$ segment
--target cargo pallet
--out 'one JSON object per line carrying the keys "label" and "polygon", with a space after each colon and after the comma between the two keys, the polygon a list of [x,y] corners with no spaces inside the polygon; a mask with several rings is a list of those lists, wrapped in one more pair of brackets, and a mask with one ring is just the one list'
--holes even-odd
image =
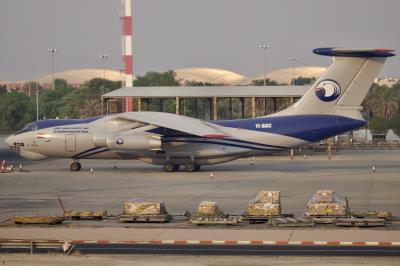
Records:
{"label": "cargo pallet", "polygon": [[339,218],[335,220],[335,225],[337,226],[350,227],[379,227],[387,225],[385,219],[377,218]]}
{"label": "cargo pallet", "polygon": [[376,218],[388,220],[392,219],[392,215],[390,211],[375,211],[371,210],[369,211],[357,211],[351,212],[351,216],[357,218]]}
{"label": "cargo pallet", "polygon": [[56,216],[17,216],[11,219],[15,224],[43,224],[52,225],[61,224],[65,219],[64,217]]}
{"label": "cargo pallet", "polygon": [[103,211],[83,211],[79,212],[75,211],[67,211],[64,213],[64,217],[68,219],[79,220],[100,220],[104,219],[107,215],[107,211],[105,210],[101,210]]}
{"label": "cargo pallet", "polygon": [[311,227],[315,226],[315,222],[313,219],[305,217],[285,217],[287,218],[282,217],[272,218],[271,222],[273,226],[284,227]]}
{"label": "cargo pallet", "polygon": [[292,214],[284,214],[276,215],[264,216],[260,216],[248,215],[247,213],[243,215],[243,219],[251,224],[260,223],[267,223],[267,222],[277,218],[292,218],[295,216]]}
{"label": "cargo pallet", "polygon": [[274,218],[278,218],[280,216],[244,216],[244,219],[250,223],[250,224],[261,223],[265,223],[269,221]]}
{"label": "cargo pallet", "polygon": [[172,216],[168,214],[162,215],[126,215],[122,214],[117,217],[118,218],[118,222],[122,223],[133,222],[144,223],[142,222],[155,223],[166,223],[172,220]]}
{"label": "cargo pallet", "polygon": [[230,217],[196,217],[190,218],[189,223],[197,225],[236,225],[242,222],[242,217],[240,216],[232,216]]}
{"label": "cargo pallet", "polygon": [[341,218],[350,218],[347,216],[328,216],[310,216],[307,218],[311,218],[314,222],[316,224],[334,224],[336,220],[336,219]]}

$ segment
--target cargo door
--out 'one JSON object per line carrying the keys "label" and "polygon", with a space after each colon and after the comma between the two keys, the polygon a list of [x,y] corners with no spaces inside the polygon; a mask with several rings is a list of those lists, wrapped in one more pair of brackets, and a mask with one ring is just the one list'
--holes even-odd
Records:
{"label": "cargo door", "polygon": [[76,135],[74,134],[66,134],[65,137],[65,147],[67,152],[75,152],[76,150]]}

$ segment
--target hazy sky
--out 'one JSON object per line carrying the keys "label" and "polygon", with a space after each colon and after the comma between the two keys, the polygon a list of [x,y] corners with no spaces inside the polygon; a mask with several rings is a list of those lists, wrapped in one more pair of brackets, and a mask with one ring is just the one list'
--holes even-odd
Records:
{"label": "hazy sky", "polygon": [[[374,48],[393,48],[400,52],[400,1],[395,0],[198,0],[133,0],[133,23],[134,75],[142,75],[146,72],[191,67],[210,67],[226,69],[249,76],[255,76],[263,72],[263,51],[257,47],[259,43],[268,43],[272,48],[267,51],[267,70],[290,67],[289,56],[298,56],[300,60],[297,65],[318,65],[327,66],[330,62],[329,58],[314,55],[311,51],[315,47],[336,46]],[[50,72],[50,61],[47,48],[57,48],[61,50],[56,56],[56,71],[80,68],[102,68],[102,61],[97,57],[99,53],[110,54],[107,68],[122,69],[121,48],[120,0],[0,0],[0,80],[11,80],[30,79]],[[400,76],[400,57],[391,57],[379,76]]]}

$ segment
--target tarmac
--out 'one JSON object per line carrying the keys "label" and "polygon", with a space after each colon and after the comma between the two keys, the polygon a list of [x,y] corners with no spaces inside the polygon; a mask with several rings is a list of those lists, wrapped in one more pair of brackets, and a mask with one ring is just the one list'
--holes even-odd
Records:
{"label": "tarmac", "polygon": [[195,256],[187,255],[183,256],[171,255],[134,255],[78,255],[70,256],[51,254],[46,255],[6,254],[0,257],[3,264],[21,266],[29,265],[33,266],[62,265],[82,265],[86,266],[91,265],[99,266],[120,265],[140,265],[153,266],[160,265],[195,266],[244,266],[249,265],[253,266],[270,265],[276,266],[299,265],[303,265],[307,266],[312,265],[361,265],[365,266],[386,265],[399,265],[399,257],[325,257],[293,256],[271,256],[267,258],[260,256]]}
{"label": "tarmac", "polygon": [[[0,221],[15,215],[42,215],[63,214],[56,198],[61,195],[66,209],[79,210],[107,209],[109,213],[116,215],[122,212],[123,202],[132,198],[142,198],[152,200],[164,201],[169,213],[182,213],[187,210],[194,211],[202,200],[216,201],[225,212],[238,215],[245,211],[248,201],[261,190],[281,190],[283,212],[302,215],[309,198],[319,189],[334,189],[340,197],[348,196],[351,210],[389,210],[395,215],[400,215],[399,194],[400,151],[343,151],[334,154],[330,161],[326,154],[312,155],[305,158],[298,156],[292,160],[287,156],[278,156],[239,160],[229,163],[204,167],[200,172],[188,173],[181,171],[174,173],[164,173],[159,166],[148,165],[138,161],[81,160],[83,170],[79,172],[72,172],[68,170],[69,161],[65,159],[54,159],[36,162],[25,161],[4,150],[0,154],[0,158],[18,165],[22,163],[23,168],[31,172],[16,172],[8,174],[0,174]],[[160,225],[156,228],[140,226],[111,225],[100,222],[91,222],[85,226],[31,227],[0,226],[0,238],[15,239],[35,239],[108,241],[280,241],[287,244],[301,242],[317,241],[335,242],[354,245],[367,242],[378,244],[391,242],[400,245],[400,230],[370,229],[295,229],[280,230],[256,227],[252,228],[221,227],[217,228],[186,228],[182,229]],[[90,167],[95,170],[90,174]],[[372,165],[377,171],[372,171]]]}
{"label": "tarmac", "polygon": [[[124,201],[134,198],[142,198],[150,200],[164,201],[169,213],[182,213],[195,210],[202,200],[217,201],[222,210],[231,214],[241,214],[246,210],[248,201],[261,190],[281,190],[282,212],[302,215],[309,199],[318,189],[334,189],[341,198],[348,197],[351,210],[389,210],[395,215],[400,215],[400,175],[400,150],[380,151],[344,151],[334,154],[332,159],[328,160],[326,154],[312,155],[305,158],[298,156],[292,160],[288,157],[265,157],[239,160],[228,163],[203,167],[200,172],[190,173],[183,171],[172,173],[165,173],[160,166],[148,165],[139,161],[81,160],[83,169],[79,172],[69,172],[69,159],[52,159],[41,161],[26,161],[17,157],[10,152],[2,150],[0,154],[0,159],[14,163],[18,169],[19,163],[30,172],[16,172],[8,174],[0,174],[0,221],[12,215],[38,214],[42,215],[61,214],[61,210],[56,197],[61,196],[66,209],[75,210],[94,209],[106,209],[110,214],[119,215],[122,211]],[[372,172],[372,166],[377,170]],[[92,167],[94,172],[90,173]]]}

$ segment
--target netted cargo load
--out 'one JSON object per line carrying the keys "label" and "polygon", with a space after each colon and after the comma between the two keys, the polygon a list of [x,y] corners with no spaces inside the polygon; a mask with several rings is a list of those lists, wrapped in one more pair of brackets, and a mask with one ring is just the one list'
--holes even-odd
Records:
{"label": "netted cargo load", "polygon": [[224,215],[225,214],[221,211],[216,202],[206,201],[204,201],[200,203],[197,210],[198,211],[193,214],[194,216],[205,217],[219,217]]}
{"label": "netted cargo load", "polygon": [[250,202],[248,205],[248,215],[251,216],[279,216],[281,213],[281,208],[280,204],[272,203],[258,203]]}
{"label": "netted cargo load", "polygon": [[132,199],[124,203],[124,210],[123,214],[126,215],[163,215],[167,214],[166,207],[165,209],[165,204],[161,202],[150,201],[146,201],[142,199]]}
{"label": "netted cargo load", "polygon": [[248,205],[248,215],[251,216],[279,216],[281,213],[280,195],[280,191],[260,191],[256,197],[255,197],[251,200],[250,201]]}
{"label": "netted cargo load", "polygon": [[334,202],[334,198],[335,192],[331,190],[319,190],[318,192],[317,190],[316,196],[319,203],[332,203]]}
{"label": "netted cargo load", "polygon": [[314,194],[313,196],[307,203],[305,214],[307,216],[335,216],[333,217],[342,216],[347,216],[349,215],[347,203],[346,201],[339,198],[333,190],[321,190]]}
{"label": "netted cargo load", "polygon": [[260,191],[256,197],[251,200],[251,202],[256,202],[271,203],[280,204],[280,191]]}

